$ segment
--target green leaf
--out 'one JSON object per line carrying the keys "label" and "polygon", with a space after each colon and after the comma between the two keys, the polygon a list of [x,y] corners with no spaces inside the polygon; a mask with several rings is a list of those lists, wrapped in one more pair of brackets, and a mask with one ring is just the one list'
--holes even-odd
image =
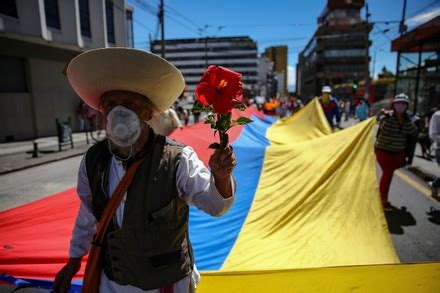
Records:
{"label": "green leaf", "polygon": [[213,143],[209,145],[209,148],[214,149],[219,149],[220,148],[220,144],[218,143]]}
{"label": "green leaf", "polygon": [[204,124],[209,124],[211,127],[216,126],[212,124],[216,122],[214,122],[209,120],[205,120]]}
{"label": "green leaf", "polygon": [[232,124],[232,126],[241,125],[245,125],[253,122],[254,121],[246,117],[243,116],[239,118],[238,119],[233,121]]}
{"label": "green leaf", "polygon": [[223,131],[225,130],[225,124],[226,122],[225,115],[217,115],[217,121],[215,127],[216,130]]}
{"label": "green leaf", "polygon": [[215,121],[215,116],[213,115],[208,115],[204,123],[206,124],[210,124],[212,129],[214,127],[215,127],[216,122]]}
{"label": "green leaf", "polygon": [[246,109],[246,105],[243,103],[239,101],[235,101],[234,104],[234,108],[239,110],[241,111],[245,111]]}
{"label": "green leaf", "polygon": [[192,113],[197,113],[207,112],[211,112],[213,111],[212,107],[208,106],[204,106],[204,105],[197,101],[194,104],[192,109]]}

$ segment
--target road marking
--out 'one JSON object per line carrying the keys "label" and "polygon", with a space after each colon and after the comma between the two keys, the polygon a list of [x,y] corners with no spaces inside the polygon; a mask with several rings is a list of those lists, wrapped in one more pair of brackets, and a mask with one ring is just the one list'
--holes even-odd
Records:
{"label": "road marking", "polygon": [[400,170],[397,170],[396,173],[399,177],[410,185],[417,190],[427,197],[432,201],[437,204],[440,203],[433,198],[432,198],[431,194],[431,190],[421,184],[409,176],[405,174]]}

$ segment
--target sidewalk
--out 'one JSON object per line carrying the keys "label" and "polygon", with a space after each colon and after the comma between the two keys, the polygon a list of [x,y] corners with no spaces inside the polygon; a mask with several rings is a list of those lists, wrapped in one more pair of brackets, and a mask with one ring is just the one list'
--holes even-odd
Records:
{"label": "sidewalk", "polygon": [[[86,138],[85,133],[75,133],[72,135],[74,142],[74,147],[72,150],[69,145],[64,146],[61,152],[58,151],[58,143],[57,136],[37,139],[38,147],[40,151],[38,158],[32,158],[33,141],[6,143],[0,144],[0,175],[60,160],[84,154],[94,141],[89,136],[89,144],[86,143]],[[429,161],[421,157],[421,150],[419,145],[417,145],[412,166],[406,168],[424,181],[431,181],[433,177],[440,177],[440,170],[434,158]],[[349,127],[355,124],[356,120],[350,119],[349,121],[341,123],[343,128]]]}
{"label": "sidewalk", "polygon": [[[421,148],[419,144],[417,144],[413,161],[412,165],[405,168],[420,178],[425,181],[432,181],[433,177],[440,177],[440,169],[437,165],[436,161],[434,157],[431,158],[431,160],[427,160],[424,158],[422,156]],[[347,128],[354,125],[357,121],[353,119],[348,120],[350,121],[344,121],[340,123],[343,128]],[[432,154],[436,153],[433,146],[432,148]]]}
{"label": "sidewalk", "polygon": [[71,148],[70,144],[64,145],[61,152],[59,151],[58,140],[56,136],[37,139],[39,154],[38,153],[38,158],[32,158],[33,144],[34,140],[20,142],[4,143],[0,144],[0,175],[17,171],[36,166],[64,159],[84,154],[90,146],[92,146],[94,142],[89,136],[89,145],[87,142],[85,133],[74,133],[72,136],[74,144],[74,149]]}

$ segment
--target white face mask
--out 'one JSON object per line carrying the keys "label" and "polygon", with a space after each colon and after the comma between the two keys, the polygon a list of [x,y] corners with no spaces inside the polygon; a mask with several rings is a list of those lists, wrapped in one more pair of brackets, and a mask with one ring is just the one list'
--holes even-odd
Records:
{"label": "white face mask", "polygon": [[107,134],[110,140],[116,145],[122,147],[128,147],[133,145],[138,139],[140,135],[141,131],[141,126],[139,118],[136,113],[124,107],[120,106],[116,106],[111,110],[107,116],[107,123],[106,128]]}
{"label": "white face mask", "polygon": [[403,113],[407,110],[408,106],[405,104],[399,103],[400,104],[395,104],[394,106],[394,110],[399,113]]}

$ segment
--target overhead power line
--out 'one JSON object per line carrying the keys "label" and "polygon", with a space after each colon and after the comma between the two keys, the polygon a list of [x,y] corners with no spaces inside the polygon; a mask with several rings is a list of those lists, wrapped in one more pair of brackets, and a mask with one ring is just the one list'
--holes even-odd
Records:
{"label": "overhead power line", "polygon": [[186,16],[176,10],[169,5],[165,5],[166,12],[167,11],[169,11],[179,17],[180,17],[186,21],[191,24],[197,29],[202,29],[202,27]]}
{"label": "overhead power line", "polygon": [[[134,17],[134,14],[133,16],[133,21],[140,25],[142,27],[146,29],[150,32],[154,33],[150,28]],[[113,2],[114,7],[123,12],[125,16],[126,11],[124,7],[119,6],[116,2]]]}
{"label": "overhead power line", "polygon": [[422,12],[429,8],[435,4],[439,4],[440,6],[440,1],[436,0],[433,1],[424,7],[414,12],[409,16],[406,18],[410,18],[417,15]]}

